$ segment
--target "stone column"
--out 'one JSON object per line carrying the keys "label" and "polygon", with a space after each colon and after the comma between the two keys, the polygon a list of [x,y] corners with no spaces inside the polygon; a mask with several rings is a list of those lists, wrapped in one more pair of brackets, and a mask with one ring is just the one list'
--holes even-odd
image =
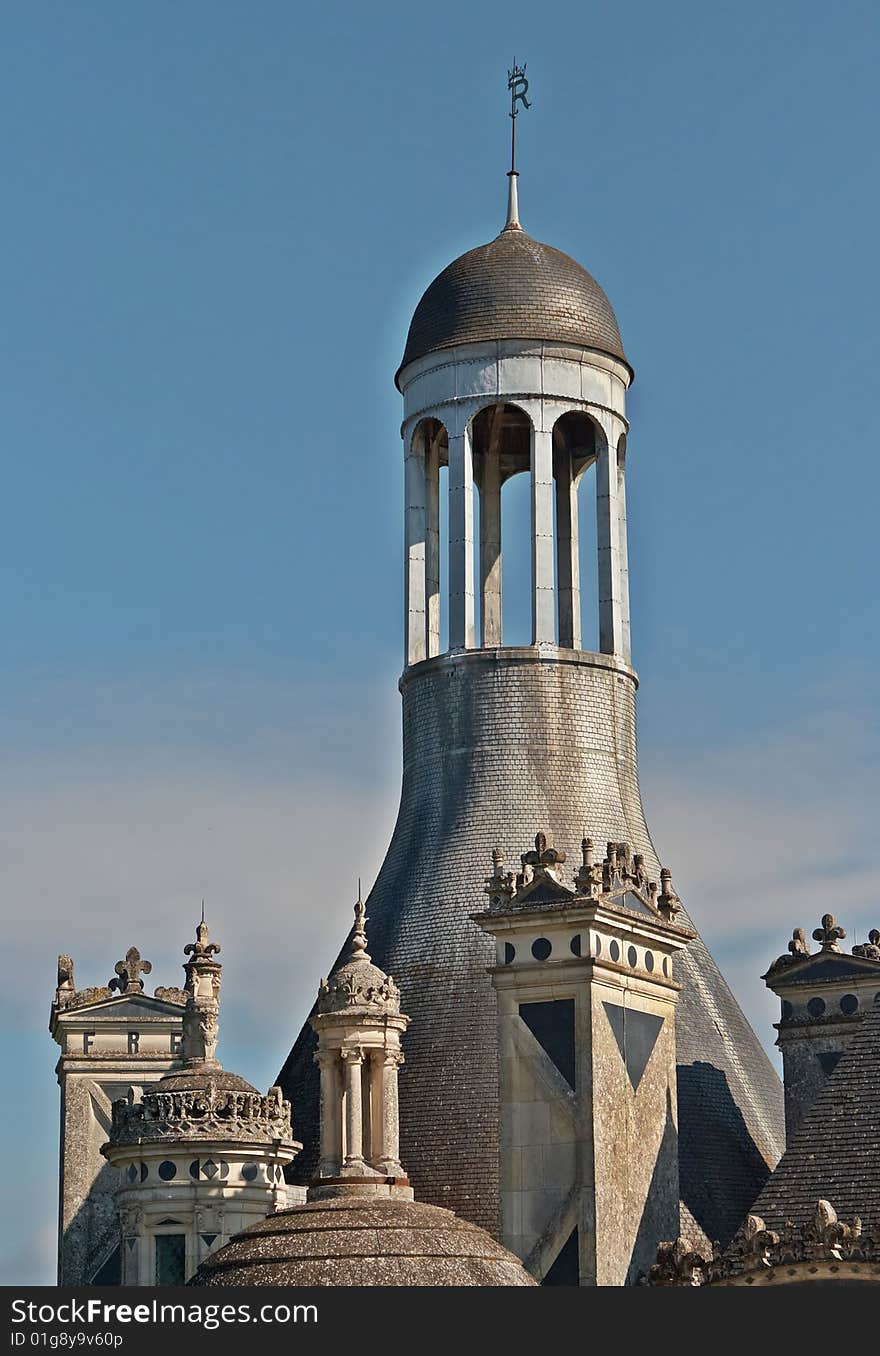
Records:
{"label": "stone column", "polygon": [[449,435],[449,649],[474,648],[474,557],[473,534],[473,474],[471,432],[467,426],[463,432]]}
{"label": "stone column", "polygon": [[372,1103],[372,1087],[370,1058],[367,1051],[361,1069],[362,1130],[362,1153],[365,1163],[369,1163],[374,1155],[373,1135],[374,1115]]}
{"label": "stone column", "polygon": [[363,1053],[360,1047],[341,1051],[345,1074],[345,1128],[346,1138],[344,1170],[364,1169],[362,1139],[362,1090],[361,1073],[363,1061]]}
{"label": "stone column", "polygon": [[618,542],[621,620],[621,655],[627,663],[631,662],[630,609],[629,600],[627,537],[625,475],[625,438],[618,443],[617,458],[618,519]]}
{"label": "stone column", "polygon": [[371,1166],[381,1171],[381,1165],[384,1159],[383,1088],[383,1075],[384,1049],[372,1049],[369,1054],[370,1121],[371,1127],[371,1140],[367,1158]]}
{"label": "stone column", "polygon": [[532,644],[555,643],[555,618],[553,540],[553,487],[552,432],[531,428],[531,495],[533,627],[532,632]]}
{"label": "stone column", "polygon": [[573,472],[571,452],[564,450],[556,457],[556,483],[557,569],[559,596],[559,646],[580,649],[582,643],[579,562],[577,485]]}
{"label": "stone column", "polygon": [[427,562],[426,519],[426,470],[423,449],[426,437],[418,431],[411,440],[405,458],[405,594],[406,664],[413,664],[427,657],[426,620],[426,566]]}
{"label": "stone column", "polygon": [[382,1100],[383,1140],[382,1162],[383,1168],[389,1176],[405,1176],[399,1157],[398,1069],[403,1060],[403,1053],[396,1049],[385,1051],[383,1062],[383,1096]]}
{"label": "stone column", "polygon": [[320,1157],[318,1175],[322,1177],[336,1177],[340,1171],[342,1158],[341,1111],[342,1095],[338,1052],[333,1051],[321,1051],[315,1057],[320,1069]]}
{"label": "stone column", "polygon": [[426,516],[426,605],[427,653],[429,657],[440,654],[440,581],[439,500],[439,432],[434,438],[426,439],[425,460]]}
{"label": "stone column", "polygon": [[501,489],[500,466],[497,448],[489,447],[484,454],[480,490],[480,566],[481,588],[481,646],[493,647],[502,645],[502,567],[501,544]]}
{"label": "stone column", "polygon": [[597,463],[597,530],[598,552],[599,630],[599,649],[601,653],[623,655],[622,616],[620,593],[619,519],[618,484],[615,430],[603,427]]}

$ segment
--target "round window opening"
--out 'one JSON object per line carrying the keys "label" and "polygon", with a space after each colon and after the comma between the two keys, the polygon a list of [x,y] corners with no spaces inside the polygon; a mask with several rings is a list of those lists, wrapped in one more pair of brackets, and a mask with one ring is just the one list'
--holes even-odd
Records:
{"label": "round window opening", "polygon": [[531,948],[531,953],[536,960],[541,961],[548,959],[552,951],[552,945],[548,939],[541,937],[534,941]]}
{"label": "round window opening", "polygon": [[516,954],[516,950],[514,945],[506,941],[504,948],[504,963],[509,965],[514,961]]}
{"label": "round window opening", "polygon": [[826,1004],[824,1000],[819,997],[812,997],[807,1004],[807,1009],[810,1015],[816,1018],[820,1017],[826,1012]]}
{"label": "round window opening", "polygon": [[609,950],[610,956],[613,962],[618,962],[620,958],[620,948],[618,943],[616,940],[612,940],[610,944],[610,948]]}
{"label": "round window opening", "polygon": [[653,955],[649,950],[645,954],[644,967],[649,972],[653,972],[655,963]]}
{"label": "round window opening", "polygon": [[638,963],[638,955],[635,946],[629,946],[627,954],[628,963],[635,968]]}
{"label": "round window opening", "polygon": [[252,1163],[246,1163],[241,1170],[241,1176],[246,1181],[252,1181],[256,1180],[258,1173],[258,1168],[256,1164]]}
{"label": "round window opening", "polygon": [[158,1176],[164,1181],[170,1181],[176,1176],[177,1170],[176,1164],[168,1159],[160,1163],[158,1169]]}
{"label": "round window opening", "polygon": [[859,1009],[859,1001],[857,996],[852,994],[847,994],[840,999],[840,1009],[846,1015],[852,1015]]}
{"label": "round window opening", "polygon": [[571,938],[570,945],[571,953],[576,957],[581,957],[582,953],[582,943],[580,934],[577,934]]}
{"label": "round window opening", "polygon": [[783,1021],[792,1017],[793,1009],[791,1002],[787,1000],[782,1000],[781,1005],[781,1014]]}

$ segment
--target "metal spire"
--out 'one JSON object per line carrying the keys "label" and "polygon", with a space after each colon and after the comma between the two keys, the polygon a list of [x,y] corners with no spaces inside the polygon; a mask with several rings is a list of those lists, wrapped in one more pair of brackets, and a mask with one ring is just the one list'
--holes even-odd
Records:
{"label": "metal spire", "polygon": [[511,107],[509,116],[511,120],[511,168],[509,172],[508,211],[504,230],[521,230],[518,214],[518,203],[517,184],[518,172],[516,168],[516,120],[519,110],[516,104],[521,103],[525,109],[532,107],[527,96],[529,84],[525,74],[525,63],[521,69],[514,58],[513,67],[508,72],[508,86],[511,96]]}

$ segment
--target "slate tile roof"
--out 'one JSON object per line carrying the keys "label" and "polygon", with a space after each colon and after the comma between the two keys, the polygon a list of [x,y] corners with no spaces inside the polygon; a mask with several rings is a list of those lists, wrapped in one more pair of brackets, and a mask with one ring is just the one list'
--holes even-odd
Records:
{"label": "slate tile roof", "polygon": [[497,238],[462,255],[447,266],[429,286],[417,306],[411,322],[401,367],[430,352],[472,342],[519,338],[566,343],[596,349],[626,362],[621,336],[611,304],[597,281],[571,257],[519,230],[504,230]]}
{"label": "slate tile roof", "polygon": [[787,1219],[802,1225],[812,1216],[819,1198],[829,1201],[842,1219],[861,1218],[866,1233],[880,1233],[880,1174],[877,1169],[880,1146],[880,1080],[877,1075],[880,1058],[880,1004],[876,1001],[798,1130],[752,1209],[771,1228],[779,1228]]}

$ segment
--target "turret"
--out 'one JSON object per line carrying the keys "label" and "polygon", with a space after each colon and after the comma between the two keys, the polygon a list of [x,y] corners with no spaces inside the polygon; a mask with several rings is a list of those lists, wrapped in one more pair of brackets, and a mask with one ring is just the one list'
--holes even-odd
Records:
{"label": "turret", "polygon": [[849,954],[841,947],[848,934],[831,913],[826,913],[811,936],[819,947],[812,951],[803,928],[796,928],[785,953],[776,959],[763,978],[780,1000],[780,1021],[776,1024],[777,1044],[782,1055],[785,1102],[786,1140],[789,1144],[849,1044],[880,989],[880,932],[872,929],[866,941],[853,945]]}
{"label": "turret", "polygon": [[146,992],[143,977],[151,974],[153,965],[132,945],[114,967],[114,973],[105,985],[77,988],[71,955],[59,955],[56,988],[51,1008],[50,1033],[61,1049],[56,1069],[60,1092],[60,1181],[58,1235],[58,1279],[60,1285],[119,1284],[122,1273],[122,1254],[115,1197],[116,1175],[102,1156],[101,1148],[110,1127],[112,1102],[121,1087],[150,1087],[168,1071],[180,1057],[185,996],[181,988],[159,986],[152,995]]}
{"label": "turret", "polygon": [[322,980],[312,1024],[319,1039],[315,1057],[321,1076],[321,1151],[318,1184],[360,1180],[410,1188],[400,1161],[398,1109],[398,1070],[403,1061],[400,1041],[410,1019],[400,1011],[400,993],[393,979],[372,963],[367,947],[364,904],[359,898],[355,907],[355,922],[347,952],[328,980]]}
{"label": "turret", "polygon": [[225,1071],[216,1056],[222,968],[203,915],[196,929],[196,941],[185,946],[185,1004],[181,1047],[174,1067],[152,1087],[130,1087],[127,1096],[113,1102],[109,1141],[101,1149],[116,1175],[115,1203],[122,1242],[122,1283],[129,1286],[182,1285],[212,1249],[221,1247],[232,1234],[290,1202],[283,1171],[301,1145],[292,1138],[290,1106],[276,1085],[265,1096],[239,1076]]}

